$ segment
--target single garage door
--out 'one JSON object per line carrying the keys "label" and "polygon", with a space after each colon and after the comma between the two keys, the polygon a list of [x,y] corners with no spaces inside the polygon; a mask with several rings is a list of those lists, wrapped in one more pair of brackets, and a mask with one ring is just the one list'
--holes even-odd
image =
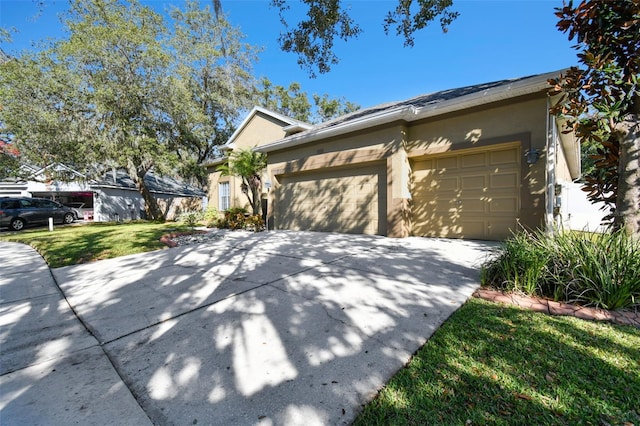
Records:
{"label": "single garage door", "polygon": [[276,189],[275,204],[275,225],[277,229],[308,230],[331,232],[375,234],[384,234],[386,230],[386,172],[382,165],[355,168],[335,168],[319,172],[306,172],[278,177],[279,185]]}
{"label": "single garage door", "polygon": [[413,163],[413,203],[414,235],[443,237],[500,240],[509,236],[516,227],[520,204],[520,151],[519,144],[510,144],[492,148],[463,152],[453,155],[442,155],[432,156]]}

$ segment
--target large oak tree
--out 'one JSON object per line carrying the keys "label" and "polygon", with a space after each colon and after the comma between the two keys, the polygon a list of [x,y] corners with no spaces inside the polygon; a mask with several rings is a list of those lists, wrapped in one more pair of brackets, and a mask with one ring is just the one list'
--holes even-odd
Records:
{"label": "large oak tree", "polygon": [[27,53],[0,65],[0,121],[24,158],[34,163],[44,165],[59,161],[77,168],[89,176],[96,177],[109,168],[126,168],[145,201],[149,219],[161,219],[161,212],[143,179],[149,171],[196,176],[202,180],[201,162],[216,155],[216,146],[225,142],[240,111],[250,105],[254,84],[250,69],[256,50],[242,42],[242,35],[228,24],[224,17],[193,1],[187,2],[184,10],[173,9],[171,23],[151,8],[142,6],[135,0],[71,0],[69,10],[64,20],[68,37],[53,43],[49,48],[36,53]]}

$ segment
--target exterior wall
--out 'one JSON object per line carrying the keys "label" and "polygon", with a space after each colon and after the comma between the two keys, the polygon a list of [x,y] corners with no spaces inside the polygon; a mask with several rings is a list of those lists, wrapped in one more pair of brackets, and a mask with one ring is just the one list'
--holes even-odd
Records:
{"label": "exterior wall", "polygon": [[[283,138],[286,134],[283,129],[289,124],[283,122],[263,113],[258,111],[246,124],[242,130],[234,139],[233,143],[236,149],[242,149],[251,148],[269,143]],[[219,198],[219,183],[224,182],[230,182],[230,207],[241,207],[251,211],[250,204],[245,194],[242,193],[241,186],[242,180],[234,176],[221,176],[221,173],[216,171],[217,165],[208,167],[208,206],[214,207],[220,211]],[[268,180],[267,174],[263,175],[263,183]]]}
{"label": "exterior wall", "polygon": [[182,213],[191,212],[198,212],[203,210],[203,199],[199,197],[176,197],[168,195],[157,195],[158,205],[165,216],[166,220],[177,220]]}
{"label": "exterior wall", "polygon": [[528,148],[535,148],[544,155],[533,165],[522,161],[521,180],[521,205],[519,223],[525,227],[534,229],[543,226],[545,207],[545,165],[544,156],[546,144],[546,95],[537,97],[527,98],[518,102],[507,103],[480,110],[475,110],[427,120],[410,127],[407,144],[408,156],[412,158],[447,152],[509,142],[520,142],[522,155]]}
{"label": "exterior wall", "polygon": [[[268,175],[274,186],[269,198],[271,206],[276,200],[279,182],[277,176],[328,169],[377,161],[386,161],[387,177],[386,199],[387,207],[385,227],[389,236],[402,237],[410,235],[412,228],[411,197],[411,161],[418,158],[425,158],[432,154],[452,152],[463,149],[515,142],[519,143],[521,153],[532,147],[543,153],[546,145],[546,96],[539,95],[500,105],[437,117],[415,123],[397,123],[270,153]],[[545,186],[544,161],[540,160],[532,166],[521,160],[521,184],[519,221],[524,227],[535,228],[542,226],[544,216]],[[273,220],[274,210],[269,210],[269,217]]]}
{"label": "exterior wall", "polygon": [[101,222],[136,220],[144,218],[144,201],[141,195],[137,191],[133,190],[109,188],[96,188],[94,198],[94,221]]}
{"label": "exterior wall", "polygon": [[[99,222],[139,220],[146,217],[144,200],[141,194],[134,190],[109,188],[99,188],[95,190],[94,201],[94,221]],[[152,194],[157,200],[160,208],[167,220],[175,220],[181,213],[191,211],[200,211],[203,207],[203,200],[199,197],[182,197],[165,194]]]}
{"label": "exterior wall", "polygon": [[[219,183],[225,182],[229,182],[230,196],[230,207],[240,207],[245,209],[250,212],[251,208],[250,204],[246,196],[241,189],[241,179],[234,176],[221,176],[221,172],[215,171],[215,167],[211,167],[207,170],[209,171],[208,182],[208,189],[207,193],[208,199],[208,206],[216,208],[219,212],[221,209],[219,203]],[[263,175],[263,183],[265,182],[265,178]]]}
{"label": "exterior wall", "polygon": [[259,111],[257,111],[255,115],[248,121],[243,129],[235,138],[233,142],[236,148],[252,148],[256,146],[260,146],[283,138],[286,134],[283,129],[288,124],[274,118]]}

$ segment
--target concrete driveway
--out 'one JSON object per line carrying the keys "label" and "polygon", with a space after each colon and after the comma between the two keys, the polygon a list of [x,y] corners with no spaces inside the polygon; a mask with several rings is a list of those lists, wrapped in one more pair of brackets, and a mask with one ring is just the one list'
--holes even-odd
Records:
{"label": "concrete driveway", "polygon": [[224,232],[211,242],[56,269],[51,273],[37,253],[23,245],[0,242],[0,404],[0,424],[116,424],[324,425],[350,424],[361,409],[426,340],[478,287],[478,267],[495,243],[425,238],[390,239],[382,237],[323,233],[277,231],[264,233]]}

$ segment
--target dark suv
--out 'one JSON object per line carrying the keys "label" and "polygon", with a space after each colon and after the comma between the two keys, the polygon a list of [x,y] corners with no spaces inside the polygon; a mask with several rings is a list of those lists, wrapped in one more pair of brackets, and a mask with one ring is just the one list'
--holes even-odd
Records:
{"label": "dark suv", "polygon": [[51,200],[39,198],[17,197],[4,197],[0,199],[0,227],[8,227],[12,230],[19,231],[29,224],[48,224],[48,220],[51,216],[55,222],[69,224],[75,220],[75,214],[73,209]]}

